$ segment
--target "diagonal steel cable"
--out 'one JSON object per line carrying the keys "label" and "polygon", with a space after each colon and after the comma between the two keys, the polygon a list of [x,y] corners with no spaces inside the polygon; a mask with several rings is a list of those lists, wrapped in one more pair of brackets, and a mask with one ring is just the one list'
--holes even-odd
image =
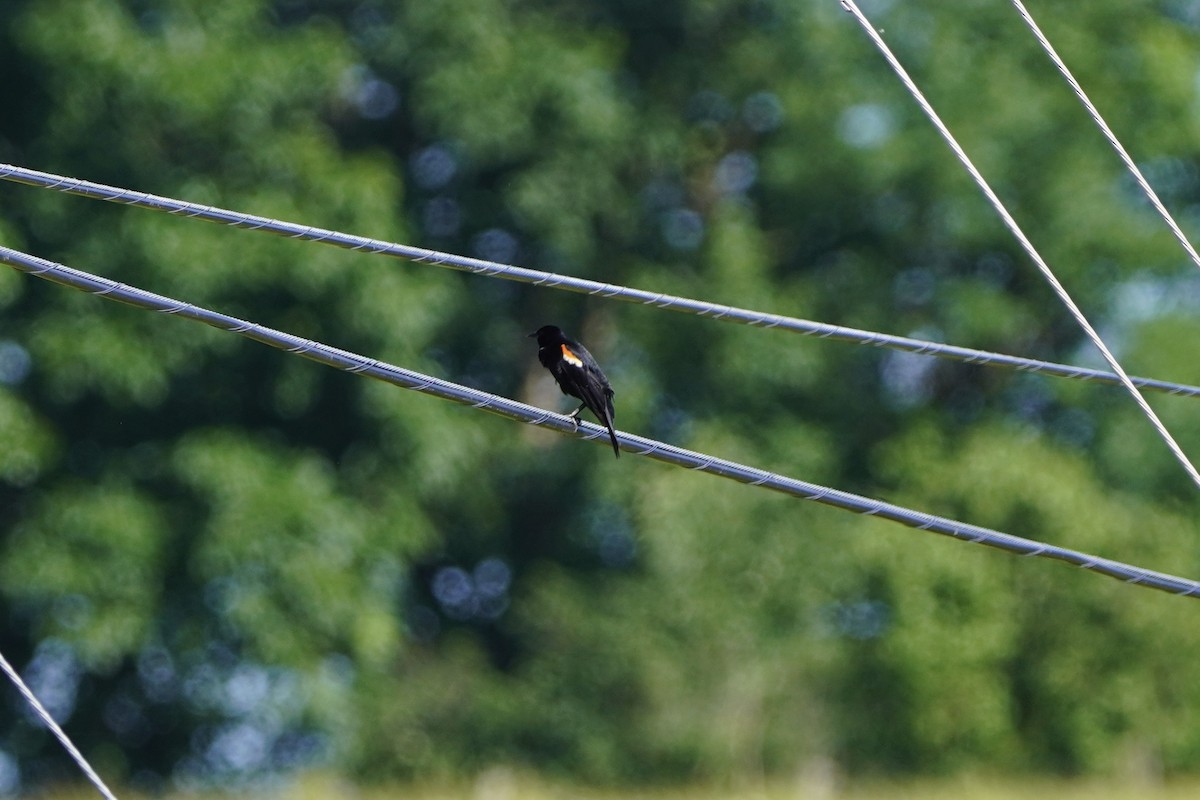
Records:
{"label": "diagonal steel cable", "polygon": [[[573,435],[608,446],[606,428],[585,421],[576,425],[570,417],[386,363],[123,284],[15,250],[0,245],[0,262],[32,275],[109,299],[145,309],[176,315],[227,331],[323,364],[568,435]],[[923,512],[793,478],[628,433],[617,432],[620,447],[627,452],[864,515],[880,517],[914,528],[1023,555],[1059,560],[1132,584],[1186,596],[1200,596],[1200,582],[1154,571]]]}
{"label": "diagonal steel cable", "polygon": [[1098,334],[985,179],[870,21],[853,0],[839,0],[842,6],[852,14],[968,172],[1007,227],[1033,261],[1062,303],[1106,361],[1196,486],[1200,489],[1200,474]]}
{"label": "diagonal steel cable", "polygon": [[[384,255],[480,275],[627,301],[734,323],[785,330],[792,333],[943,358],[956,361],[1120,386],[1122,380],[1111,372],[904,337],[729,306],[451,254],[268,218],[38,171],[0,163],[0,180],[143,208],[296,239],[323,243],[347,249]],[[1132,377],[1134,384],[1145,389],[1181,396],[1200,397],[1200,387],[1150,378]]]}
{"label": "diagonal steel cable", "polygon": [[38,716],[50,730],[88,779],[107,800],[116,800],[115,796],[60,726],[4,656],[0,653],[0,669],[6,674]]}
{"label": "diagonal steel cable", "polygon": [[1183,231],[1117,137],[1036,22],[1021,0],[1012,0],[1013,4],[1036,38],[1116,152],[1157,211],[1195,264],[1200,268],[1200,256]]}

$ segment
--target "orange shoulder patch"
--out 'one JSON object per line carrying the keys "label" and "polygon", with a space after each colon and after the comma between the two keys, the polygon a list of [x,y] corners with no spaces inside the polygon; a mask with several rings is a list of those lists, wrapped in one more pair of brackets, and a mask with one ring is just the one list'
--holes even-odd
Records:
{"label": "orange shoulder patch", "polygon": [[582,368],[583,366],[583,361],[564,344],[562,344],[561,348],[563,359],[574,366]]}

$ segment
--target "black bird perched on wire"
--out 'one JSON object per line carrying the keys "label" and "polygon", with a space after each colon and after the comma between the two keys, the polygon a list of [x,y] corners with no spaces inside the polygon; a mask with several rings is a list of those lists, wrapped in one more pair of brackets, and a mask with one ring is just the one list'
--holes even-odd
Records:
{"label": "black bird perched on wire", "polygon": [[570,415],[577,425],[579,415],[584,408],[589,409],[608,430],[615,455],[619,458],[620,451],[614,425],[613,391],[606,377],[594,358],[582,345],[566,337],[560,328],[547,324],[528,336],[537,339],[539,362],[550,371],[563,393],[581,400],[583,404]]}

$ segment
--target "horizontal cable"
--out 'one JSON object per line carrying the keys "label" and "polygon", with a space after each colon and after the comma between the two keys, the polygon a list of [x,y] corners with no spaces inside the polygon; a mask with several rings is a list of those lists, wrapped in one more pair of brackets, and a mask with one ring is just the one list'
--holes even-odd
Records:
{"label": "horizontal cable", "polygon": [[[515,420],[608,445],[606,428],[589,422],[575,423],[570,417],[372,359],[120,283],[0,246],[0,262],[47,280],[144,309],[177,315],[240,335],[326,365],[469,406]],[[920,530],[928,531],[1022,555],[1059,560],[1136,585],[1187,596],[1200,596],[1200,583],[934,515],[785,476],[623,432],[617,432],[619,444],[627,452],[861,514],[880,517]]]}
{"label": "horizontal cable", "polygon": [[0,667],[14,684],[18,690],[99,792],[108,800],[116,800],[115,796],[67,735],[4,656],[0,653]]}
{"label": "horizontal cable", "polygon": [[1063,305],[1099,352],[1195,485],[1200,489],[1200,473],[1154,411],[1044,259],[1037,250],[946,125],[886,43],[879,32],[853,0],[839,0],[842,6],[851,13],[974,181],[1009,230],[1034,263]]}
{"label": "horizontal cable", "polygon": [[[1111,372],[968,348],[756,311],[461,256],[192,203],[0,163],[0,179],[121,204],[129,205],[297,239],[324,243],[351,250],[369,252],[502,279],[627,301],[742,324],[783,330],[799,334],[938,357],[951,360],[1120,386],[1122,380]],[[1199,386],[1132,376],[1133,383],[1141,388],[1181,396],[1200,396]]]}
{"label": "horizontal cable", "polygon": [[1200,256],[1178,224],[1090,99],[1036,22],[1021,0],[1012,0],[1015,7],[1051,60],[1070,86],[1098,127],[1114,149],[1159,214],[1183,247],[1194,264],[1200,268]]}

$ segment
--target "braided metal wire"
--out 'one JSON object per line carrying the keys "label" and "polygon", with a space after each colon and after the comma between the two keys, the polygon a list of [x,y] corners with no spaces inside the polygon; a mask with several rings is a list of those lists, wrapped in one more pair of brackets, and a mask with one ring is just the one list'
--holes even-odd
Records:
{"label": "braided metal wire", "polygon": [[[626,301],[746,325],[784,330],[792,333],[931,356],[956,361],[1120,386],[1122,380],[1111,372],[858,329],[703,301],[441,252],[258,216],[38,171],[0,163],[0,179],[61,192],[133,206],[301,240],[319,242],[347,249],[389,256],[480,275]],[[1200,397],[1200,386],[1132,376],[1130,380],[1140,388],[1181,396]]]}
{"label": "braided metal wire", "polygon": [[1014,6],[1050,59],[1076,95],[1147,197],[1196,266],[1200,267],[1200,256],[1188,238],[1098,110],[1021,0],[1012,0]]}
{"label": "braided metal wire", "polygon": [[[590,422],[575,424],[571,417],[369,358],[117,282],[1,246],[0,262],[47,280],[141,308],[176,315],[234,333],[317,362],[561,433],[608,445],[606,429]],[[927,531],[1021,555],[1055,559],[1129,583],[1187,596],[1200,596],[1200,582],[1165,574],[930,514],[786,476],[624,432],[617,432],[619,444],[627,452],[864,515],[881,517],[919,530]]]}
{"label": "braided metal wire", "polygon": [[88,779],[107,800],[116,800],[115,796],[91,765],[21,677],[2,654],[0,654],[0,669],[5,673],[32,708],[80,768]]}
{"label": "braided metal wire", "polygon": [[1200,473],[1130,378],[1094,328],[995,192],[886,43],[880,33],[853,0],[839,0],[844,9],[850,12],[966,170],[1006,226],[1037,267],[1047,282],[1084,333],[1101,354],[1139,408],[1195,485],[1200,489]]}

